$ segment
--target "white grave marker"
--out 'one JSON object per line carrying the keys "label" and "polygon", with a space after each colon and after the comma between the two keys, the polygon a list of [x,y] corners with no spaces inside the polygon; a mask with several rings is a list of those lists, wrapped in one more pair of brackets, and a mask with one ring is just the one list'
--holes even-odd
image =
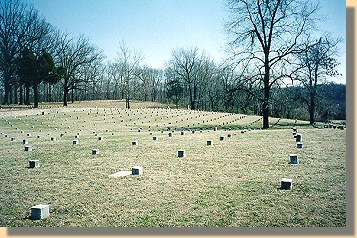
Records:
{"label": "white grave marker", "polygon": [[281,181],[281,189],[289,190],[292,189],[292,179],[284,178],[282,178]]}
{"label": "white grave marker", "polygon": [[296,154],[290,154],[290,164],[298,164],[298,155]]}
{"label": "white grave marker", "polygon": [[132,169],[132,175],[142,175],[143,173],[143,167],[141,166],[134,166]]}
{"label": "white grave marker", "polygon": [[31,219],[33,220],[37,220],[45,218],[49,216],[50,214],[50,212],[49,205],[44,205],[41,204],[31,207]]}
{"label": "white grave marker", "polygon": [[25,151],[31,152],[32,150],[32,146],[25,146]]}
{"label": "white grave marker", "polygon": [[30,160],[29,163],[29,168],[36,168],[40,167],[39,160]]}

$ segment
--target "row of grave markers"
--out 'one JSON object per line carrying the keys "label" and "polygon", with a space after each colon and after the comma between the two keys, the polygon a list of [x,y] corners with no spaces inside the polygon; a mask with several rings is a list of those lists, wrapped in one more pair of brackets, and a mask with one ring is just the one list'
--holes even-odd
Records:
{"label": "row of grave markers", "polygon": [[[301,149],[303,148],[302,138],[302,134],[298,133],[297,134],[297,129],[298,128],[294,127],[292,129],[292,134],[295,139],[296,143],[296,148]],[[292,179],[286,178],[282,178],[281,181],[281,189],[289,190],[292,189],[293,182]],[[289,164],[299,164],[298,155],[299,154],[290,154],[290,160]]]}

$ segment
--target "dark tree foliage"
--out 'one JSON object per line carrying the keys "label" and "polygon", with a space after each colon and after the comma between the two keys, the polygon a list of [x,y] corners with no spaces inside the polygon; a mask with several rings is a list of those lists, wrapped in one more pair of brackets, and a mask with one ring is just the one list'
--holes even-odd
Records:
{"label": "dark tree foliage", "polygon": [[167,83],[167,97],[169,98],[173,98],[176,106],[176,108],[178,108],[180,99],[182,98],[183,91],[184,91],[183,87],[181,83],[178,79],[173,79]]}
{"label": "dark tree foliage", "polygon": [[18,74],[21,83],[25,84],[27,90],[26,97],[26,104],[29,104],[28,93],[28,87],[32,86],[34,94],[34,108],[37,108],[39,103],[38,96],[38,85],[42,82],[46,82],[55,83],[59,81],[59,76],[52,57],[50,54],[43,50],[41,54],[37,58],[32,51],[28,49],[24,49],[21,57],[18,61]]}
{"label": "dark tree foliage", "polygon": [[[315,121],[328,122],[332,120],[346,120],[346,84],[338,84],[330,82],[319,86],[316,92],[316,100]],[[304,98],[307,92],[305,87],[301,86],[289,86],[291,87],[279,88],[281,89],[275,88],[272,91],[272,117],[295,119],[304,120],[309,120],[310,116],[307,105]]]}
{"label": "dark tree foliage", "polygon": [[29,99],[29,91],[30,87],[36,80],[37,74],[36,70],[37,66],[36,58],[32,51],[28,50],[30,49],[25,48],[22,52],[21,57],[17,60],[18,68],[17,72],[18,72],[19,79],[20,85],[25,85],[25,104],[28,105],[30,104]]}

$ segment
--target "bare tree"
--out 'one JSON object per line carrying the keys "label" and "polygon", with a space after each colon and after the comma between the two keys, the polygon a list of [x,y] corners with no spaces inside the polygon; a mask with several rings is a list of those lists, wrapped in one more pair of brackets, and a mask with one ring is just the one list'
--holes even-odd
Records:
{"label": "bare tree", "polygon": [[109,62],[107,68],[107,75],[108,75],[106,83],[106,91],[107,93],[106,98],[109,99],[119,99],[119,98],[123,99],[124,97],[123,91],[122,88],[123,82],[121,82],[122,78],[120,73],[120,69],[117,63],[115,62]]}
{"label": "bare tree", "polygon": [[301,68],[298,72],[297,78],[301,83],[306,91],[305,95],[301,95],[301,99],[305,102],[308,109],[309,115],[310,124],[314,124],[315,120],[316,105],[317,91],[317,87],[323,84],[328,76],[335,76],[340,74],[335,69],[338,64],[336,58],[338,51],[337,46],[341,39],[333,39],[331,36],[327,35],[320,38],[316,41],[311,43],[306,43],[305,49],[302,53],[298,55],[298,59],[301,66]]}
{"label": "bare tree", "polygon": [[197,70],[199,67],[200,61],[200,57],[197,46],[196,48],[186,49],[180,48],[172,51],[172,58],[168,63],[168,67],[170,67],[173,72],[178,75],[179,79],[183,81],[186,84],[189,97],[189,104],[191,109],[195,110],[197,105],[198,80],[197,79]]}
{"label": "bare tree", "polygon": [[226,25],[228,32],[232,38],[229,44],[230,48],[237,62],[239,70],[243,72],[251,68],[252,64],[257,67],[249,79],[252,81],[260,81],[264,95],[262,99],[263,128],[269,128],[269,110],[270,90],[272,86],[287,77],[291,74],[287,66],[290,62],[291,55],[297,51],[299,44],[304,37],[312,28],[318,7],[311,5],[308,1],[290,0],[232,0],[228,2],[229,9],[232,14],[231,19]]}
{"label": "bare tree", "polygon": [[79,88],[80,92],[79,97],[85,100],[93,100],[98,99],[98,84],[104,77],[106,69],[104,64],[102,63],[101,58],[98,58],[98,59],[91,62],[80,67],[78,71],[77,76],[75,76],[79,78],[79,83],[77,84],[77,88]]}
{"label": "bare tree", "polygon": [[142,56],[140,52],[131,49],[122,41],[119,46],[119,50],[117,53],[118,57],[115,63],[117,69],[119,73],[120,80],[122,83],[122,90],[126,103],[126,108],[130,108],[130,100],[134,89],[134,85],[133,81],[137,78],[137,71],[140,66],[142,60]]}
{"label": "bare tree", "polygon": [[204,54],[202,54],[200,59],[200,63],[198,68],[197,69],[196,75],[198,84],[197,95],[198,98],[196,107],[202,109],[208,109],[207,105],[209,101],[208,95],[210,95],[212,90],[216,90],[218,85],[215,81],[220,80],[216,77],[217,73],[217,68],[214,61]]}
{"label": "bare tree", "polygon": [[157,69],[149,68],[148,66],[144,65],[144,66],[140,67],[137,72],[137,76],[140,81],[141,87],[140,86],[141,91],[140,92],[143,96],[143,98],[140,98],[144,100],[144,101],[148,101],[150,96],[150,101],[155,101],[156,99],[157,91],[158,91],[157,87],[161,79],[162,75],[162,71],[161,71]]}
{"label": "bare tree", "polygon": [[95,61],[103,59],[102,53],[94,46],[90,44],[88,39],[83,36],[79,37],[77,40],[71,37],[67,34],[63,34],[58,36],[56,57],[59,65],[63,70],[62,78],[63,94],[63,105],[67,107],[68,101],[68,94],[72,89],[72,91],[81,87],[82,85],[83,77],[79,77],[77,74],[81,68]]}

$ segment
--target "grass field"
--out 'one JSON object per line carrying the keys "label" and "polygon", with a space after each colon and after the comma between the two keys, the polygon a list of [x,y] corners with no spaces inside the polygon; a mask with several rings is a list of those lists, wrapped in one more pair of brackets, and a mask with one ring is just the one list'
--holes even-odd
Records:
{"label": "grass field", "polygon": [[[124,109],[122,102],[105,101],[70,104],[69,108],[63,108],[58,105],[42,105],[40,109],[15,110],[1,109],[0,114],[1,149],[0,162],[0,226],[11,227],[138,227],[144,226],[187,227],[217,226],[222,227],[340,227],[346,225],[346,130],[312,128],[303,121],[296,121],[296,127],[303,137],[303,149],[297,149],[291,128],[295,121],[275,118],[270,119],[273,128],[268,130],[258,130],[262,123],[261,116],[169,109],[165,105],[133,103],[130,110]],[[40,220],[29,220],[30,208],[37,204],[49,204],[51,213],[48,218]],[[130,170],[134,166],[143,166],[144,174],[113,178],[108,175],[124,170]],[[285,177],[293,180],[293,190],[280,190],[280,180]],[[289,164],[289,153],[299,155],[299,165]],[[40,160],[40,168],[29,168],[29,160]],[[32,147],[32,152],[24,151],[23,139],[27,139]],[[178,149],[185,149],[185,158],[177,158]],[[99,149],[99,155],[91,155],[92,149]],[[213,140],[213,146],[206,146],[206,140]],[[79,144],[73,146],[76,134]],[[132,146],[131,141],[138,141],[138,145]],[[220,136],[226,137],[223,141],[218,140]],[[168,133],[173,131],[173,136],[169,137]],[[159,138],[155,142],[153,136]]]}

